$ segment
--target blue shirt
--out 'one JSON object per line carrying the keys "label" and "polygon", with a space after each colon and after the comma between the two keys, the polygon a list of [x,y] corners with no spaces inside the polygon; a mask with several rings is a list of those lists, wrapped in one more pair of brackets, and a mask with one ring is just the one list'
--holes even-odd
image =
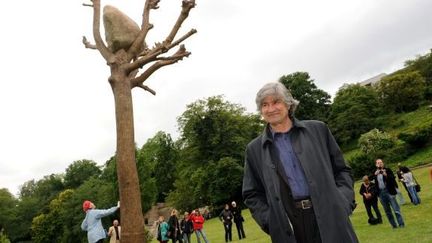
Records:
{"label": "blue shirt", "polygon": [[85,219],[83,221],[81,225],[81,229],[85,231],[87,231],[88,241],[89,243],[93,243],[96,242],[101,239],[105,239],[106,237],[106,233],[102,225],[101,218],[109,215],[114,213],[119,207],[113,207],[109,209],[100,210],[102,209],[91,209],[87,210]]}
{"label": "blue shirt", "polygon": [[272,132],[274,140],[275,145],[276,145],[283,168],[288,180],[289,185],[294,199],[300,199],[305,198],[310,196],[309,189],[305,175],[302,167],[293,149],[291,139],[291,132],[281,133],[274,133]]}

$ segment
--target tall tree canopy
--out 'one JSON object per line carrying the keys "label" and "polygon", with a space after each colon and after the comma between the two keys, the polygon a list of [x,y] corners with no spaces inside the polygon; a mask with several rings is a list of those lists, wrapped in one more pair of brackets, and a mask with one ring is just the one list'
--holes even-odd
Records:
{"label": "tall tree canopy", "polygon": [[426,84],[425,79],[421,76],[419,72],[415,71],[415,72],[404,73],[388,76],[383,78],[378,85],[378,89],[379,95],[386,107],[396,112],[405,112],[412,111],[418,108],[420,104],[424,99],[424,96],[426,88]]}
{"label": "tall tree canopy", "polygon": [[174,183],[176,176],[176,163],[178,159],[178,151],[170,135],[164,132],[160,131],[152,138],[151,138],[145,143],[140,151],[140,155],[142,159],[142,163],[146,164],[149,169],[151,168],[153,173],[151,175],[154,179],[156,184],[157,190],[157,202],[164,202],[167,195],[168,195],[169,191],[173,189]]}
{"label": "tall tree canopy", "polygon": [[378,126],[377,116],[381,115],[382,110],[380,104],[377,93],[373,88],[362,86],[358,84],[353,85],[349,85],[342,88],[337,92],[331,108],[329,123],[331,129],[338,142],[344,143],[357,138],[362,134]]}
{"label": "tall tree canopy", "polygon": [[[246,114],[244,108],[237,104],[233,104],[224,100],[222,96],[214,96],[203,100],[199,100],[187,106],[187,110],[178,118],[179,129],[181,135],[179,140],[180,154],[178,177],[175,183],[175,190],[169,194],[168,200],[181,209],[191,209],[198,206],[207,205],[216,205],[231,198],[241,199],[240,193],[241,185],[236,183],[226,186],[227,182],[241,181],[244,156],[244,150],[247,144],[262,131],[263,125],[258,115]],[[216,196],[212,193],[221,193]]]}
{"label": "tall tree canopy", "polygon": [[295,116],[300,119],[311,120],[311,119],[316,120],[327,121],[330,108],[330,100],[331,96],[323,90],[317,88],[315,84],[313,78],[312,80],[307,72],[296,72],[288,75],[282,76],[279,80],[282,84],[290,90],[294,98],[301,102],[300,103],[295,113]]}
{"label": "tall tree canopy", "polygon": [[81,160],[75,161],[69,165],[66,171],[64,179],[64,184],[66,188],[76,188],[78,187],[88,179],[93,176],[99,177],[98,176],[100,175],[101,171],[100,169],[94,161],[83,159],[85,160]]}

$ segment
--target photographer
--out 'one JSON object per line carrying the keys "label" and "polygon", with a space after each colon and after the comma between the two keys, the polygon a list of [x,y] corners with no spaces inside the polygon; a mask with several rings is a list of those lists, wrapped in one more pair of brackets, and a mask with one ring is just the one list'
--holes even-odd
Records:
{"label": "photographer", "polygon": [[[384,167],[384,162],[380,159],[376,159],[376,165],[377,169],[374,174],[375,185],[378,185],[378,195],[387,217],[389,221],[393,228],[401,227],[405,226],[403,218],[400,209],[399,205],[396,200],[397,188],[395,177],[391,169]],[[393,215],[392,208],[396,217],[397,225]]]}

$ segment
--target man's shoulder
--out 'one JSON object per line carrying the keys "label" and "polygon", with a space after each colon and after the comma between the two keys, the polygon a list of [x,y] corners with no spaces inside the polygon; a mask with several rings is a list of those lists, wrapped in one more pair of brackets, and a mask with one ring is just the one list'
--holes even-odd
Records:
{"label": "man's shoulder", "polygon": [[249,142],[247,146],[247,148],[252,148],[258,146],[260,146],[262,144],[263,134],[260,134],[260,135],[256,137]]}
{"label": "man's shoulder", "polygon": [[298,127],[313,128],[325,128],[328,126],[323,121],[315,120],[298,120],[297,119],[296,124]]}

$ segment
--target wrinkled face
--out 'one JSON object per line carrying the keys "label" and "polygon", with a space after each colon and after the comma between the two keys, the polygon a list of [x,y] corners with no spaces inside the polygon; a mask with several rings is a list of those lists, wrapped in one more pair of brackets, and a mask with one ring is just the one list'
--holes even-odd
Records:
{"label": "wrinkled face", "polygon": [[376,167],[379,168],[383,168],[384,167],[384,163],[381,159],[377,159],[379,160],[376,160]]}
{"label": "wrinkled face", "polygon": [[261,114],[265,121],[269,123],[270,125],[275,126],[287,122],[289,118],[288,115],[289,107],[284,103],[282,99],[277,97],[271,96],[267,96],[263,101],[261,107]]}

